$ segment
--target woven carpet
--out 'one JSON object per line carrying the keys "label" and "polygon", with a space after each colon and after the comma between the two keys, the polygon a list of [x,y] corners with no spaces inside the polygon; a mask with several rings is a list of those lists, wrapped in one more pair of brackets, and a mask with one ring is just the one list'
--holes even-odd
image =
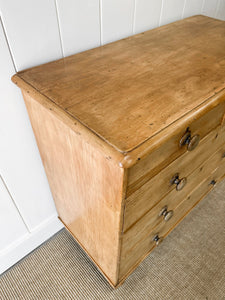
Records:
{"label": "woven carpet", "polygon": [[223,181],[189,214],[165,240],[165,241],[148,256],[122,286],[115,290],[108,284],[104,278],[69,234],[65,230],[61,231],[5,273],[0,278],[0,299],[14,299],[120,299],[175,299],[220,300],[225,299],[225,181]]}

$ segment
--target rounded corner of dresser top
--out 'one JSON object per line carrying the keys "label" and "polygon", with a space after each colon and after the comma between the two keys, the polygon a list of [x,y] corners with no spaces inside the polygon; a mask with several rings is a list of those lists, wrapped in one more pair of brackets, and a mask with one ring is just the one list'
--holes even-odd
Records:
{"label": "rounded corner of dresser top", "polygon": [[18,79],[18,76],[16,72],[15,74],[11,76],[11,80],[14,84],[18,85],[18,81],[17,83]]}

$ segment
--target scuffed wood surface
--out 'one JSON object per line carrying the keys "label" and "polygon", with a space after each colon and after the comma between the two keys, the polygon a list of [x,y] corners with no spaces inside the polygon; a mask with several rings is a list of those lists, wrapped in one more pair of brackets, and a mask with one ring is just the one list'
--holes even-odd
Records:
{"label": "scuffed wood surface", "polygon": [[225,87],[225,22],[201,16],[195,16],[110,44],[50,63],[21,72],[16,75],[22,78],[41,93],[45,95],[54,102],[116,149],[122,152],[127,152],[137,147],[163,129],[195,108],[207,99]]}
{"label": "scuffed wood surface", "polygon": [[134,247],[130,249],[125,246],[122,246],[121,257],[120,274],[119,272],[120,283],[122,283],[126,278],[141,262],[155,247],[155,242],[152,241],[154,236],[157,234],[161,237],[165,238],[183,219],[212,189],[214,187],[209,183],[214,179],[217,183],[224,179],[225,169],[225,164],[224,162],[212,173],[199,185],[187,196],[183,199],[174,211],[174,216],[167,222],[162,221],[156,226],[152,228],[152,232],[148,231],[146,236]]}
{"label": "scuffed wood surface", "polygon": [[88,253],[111,282],[115,285],[117,284],[118,270],[117,271],[120,248],[119,245],[120,240],[122,207],[124,170],[108,159],[86,142],[62,122],[55,118],[54,114],[41,105],[27,94],[23,94],[44,166],[48,179],[59,216],[70,231]]}

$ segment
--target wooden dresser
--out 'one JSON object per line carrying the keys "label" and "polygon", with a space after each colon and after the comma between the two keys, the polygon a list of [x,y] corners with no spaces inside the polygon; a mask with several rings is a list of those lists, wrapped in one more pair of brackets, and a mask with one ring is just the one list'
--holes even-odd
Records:
{"label": "wooden dresser", "polygon": [[21,88],[59,216],[66,227],[114,287],[122,283],[126,278],[139,264],[225,175],[225,127],[224,123],[225,103],[225,22],[202,16],[195,16],[94,49],[17,73],[11,80]]}

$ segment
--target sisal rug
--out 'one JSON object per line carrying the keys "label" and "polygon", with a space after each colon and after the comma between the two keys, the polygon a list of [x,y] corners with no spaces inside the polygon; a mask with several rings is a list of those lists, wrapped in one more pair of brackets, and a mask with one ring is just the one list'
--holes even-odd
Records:
{"label": "sisal rug", "polygon": [[5,300],[28,299],[26,300],[39,299],[141,299],[165,300],[169,299],[220,300],[225,299],[225,181],[223,181],[199,204],[164,241],[161,245],[152,252],[126,281],[122,286],[115,290],[108,284],[104,278],[69,234],[63,229],[49,240],[0,277],[0,299]]}

